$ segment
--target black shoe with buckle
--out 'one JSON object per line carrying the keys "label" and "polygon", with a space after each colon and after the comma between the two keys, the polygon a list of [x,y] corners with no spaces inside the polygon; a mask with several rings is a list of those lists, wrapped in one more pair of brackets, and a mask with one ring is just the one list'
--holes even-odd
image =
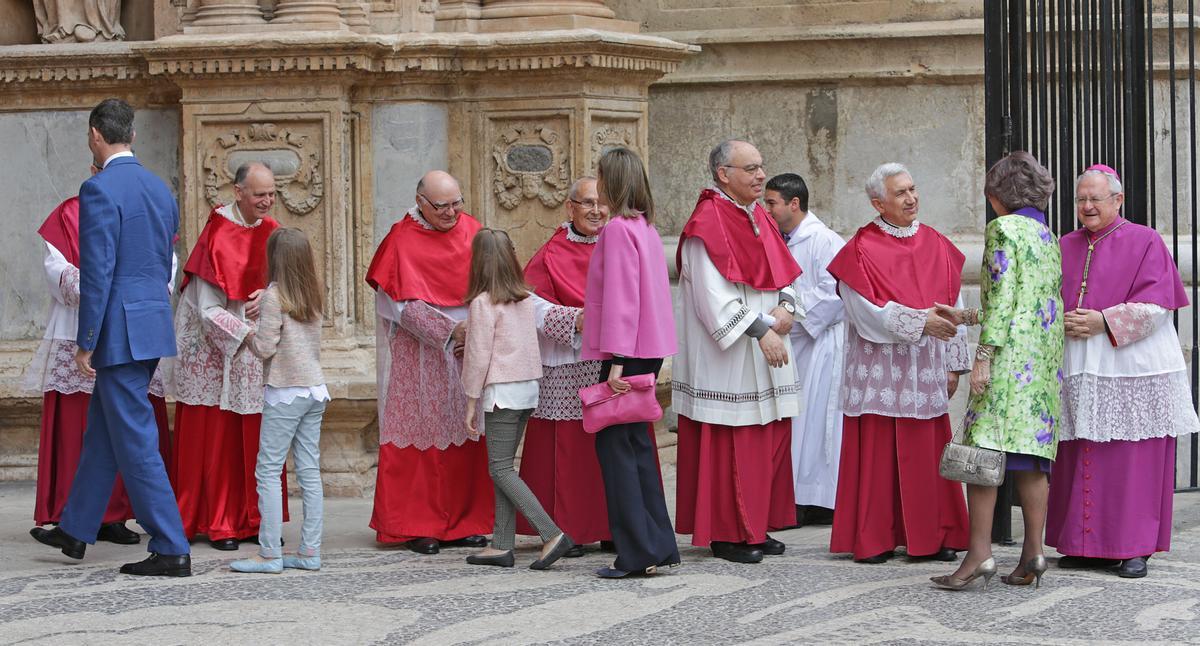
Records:
{"label": "black shoe with buckle", "polygon": [[212,548],[221,551],[236,551],[239,549],[240,541],[235,538],[228,538],[226,539],[210,539],[209,542]]}
{"label": "black shoe with buckle", "polygon": [[442,541],[440,545],[447,547],[460,547],[483,548],[487,546],[488,542],[487,537],[479,535],[472,535],[462,538],[449,541]]}
{"label": "black shoe with buckle", "polygon": [[148,558],[139,562],[122,565],[119,571],[123,574],[142,576],[161,576],[184,577],[191,576],[191,567],[190,555],[162,555],[152,552]]}
{"label": "black shoe with buckle", "polygon": [[83,559],[87,544],[72,537],[59,527],[50,529],[38,527],[30,529],[30,535],[43,544],[58,548],[67,556],[74,559]]}
{"label": "black shoe with buckle", "polygon": [[786,547],[784,543],[773,538],[768,535],[764,543],[751,545],[751,547],[761,550],[764,555],[770,555],[772,556],[784,554]]}
{"label": "black shoe with buckle", "polygon": [[421,554],[428,555],[438,554],[440,550],[440,544],[437,539],[424,537],[412,539],[407,542],[407,548],[411,551]]}
{"label": "black shoe with buckle", "polygon": [[728,561],[740,563],[752,564],[761,562],[763,558],[763,551],[753,546],[743,543],[738,543],[718,541],[712,541],[710,546],[714,556]]}
{"label": "black shoe with buckle", "polygon": [[119,522],[102,525],[97,534],[96,540],[109,542],[117,544],[123,544],[130,545],[140,543],[140,535],[132,530],[128,529],[124,522]]}

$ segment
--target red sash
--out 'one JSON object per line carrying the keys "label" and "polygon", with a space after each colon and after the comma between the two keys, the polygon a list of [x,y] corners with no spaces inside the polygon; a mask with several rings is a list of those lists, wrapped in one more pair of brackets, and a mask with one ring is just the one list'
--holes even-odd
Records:
{"label": "red sash", "polygon": [[238,224],[218,213],[219,207],[213,209],[184,267],[184,275],[180,289],[181,293],[193,275],[218,286],[230,300],[246,301],[254,291],[265,288],[267,280],[266,242],[269,236],[280,225],[271,217],[264,217],[257,226],[249,227]]}

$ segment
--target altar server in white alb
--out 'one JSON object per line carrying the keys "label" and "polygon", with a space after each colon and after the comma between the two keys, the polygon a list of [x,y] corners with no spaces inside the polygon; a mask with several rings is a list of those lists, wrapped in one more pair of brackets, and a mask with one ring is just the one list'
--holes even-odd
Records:
{"label": "altar server in white alb", "polygon": [[842,371],[845,337],[843,304],[837,292],[837,282],[826,268],[844,245],[843,239],[809,210],[809,191],[803,177],[788,172],[771,178],[765,186],[764,204],[777,224],[792,256],[804,271],[793,283],[796,294],[797,321],[790,332],[795,373],[801,389],[800,414],[792,418],[792,461],[797,524],[830,524],[836,495],[838,467],[841,449],[842,415],[838,393]]}

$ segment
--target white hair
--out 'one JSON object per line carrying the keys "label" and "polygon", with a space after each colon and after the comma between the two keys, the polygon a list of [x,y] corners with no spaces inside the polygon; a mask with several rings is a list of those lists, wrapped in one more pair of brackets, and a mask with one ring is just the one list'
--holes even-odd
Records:
{"label": "white hair", "polygon": [[1113,194],[1123,193],[1123,186],[1120,179],[1109,173],[1098,169],[1096,170],[1087,170],[1078,176],[1075,183],[1075,189],[1077,193],[1079,185],[1085,178],[1092,176],[1102,176],[1107,180],[1110,191]]}
{"label": "white hair", "polygon": [[884,197],[884,184],[887,179],[894,176],[905,174],[912,175],[903,164],[892,162],[881,164],[876,168],[865,183],[865,192],[870,199],[877,199],[882,200]]}
{"label": "white hair", "polygon": [[746,140],[738,139],[728,139],[719,143],[711,149],[708,160],[710,173],[713,181],[719,183],[718,171],[721,167],[729,165],[732,159],[734,144]]}
{"label": "white hair", "polygon": [[569,198],[573,200],[578,200],[580,191],[584,182],[590,181],[595,182],[596,178],[593,176],[582,176],[575,180],[570,187],[569,192]]}

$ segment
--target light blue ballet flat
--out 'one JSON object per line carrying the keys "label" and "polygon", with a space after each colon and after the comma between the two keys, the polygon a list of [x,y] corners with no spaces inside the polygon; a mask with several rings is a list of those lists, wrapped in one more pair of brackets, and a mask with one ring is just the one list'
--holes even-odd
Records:
{"label": "light blue ballet flat", "polygon": [[320,556],[284,556],[282,559],[282,567],[287,568],[309,570],[319,570],[321,567],[321,561]]}
{"label": "light blue ballet flat", "polygon": [[267,561],[260,561],[253,559],[241,559],[230,563],[231,570],[246,573],[268,573],[277,574],[282,573],[284,566],[283,559],[274,559]]}

